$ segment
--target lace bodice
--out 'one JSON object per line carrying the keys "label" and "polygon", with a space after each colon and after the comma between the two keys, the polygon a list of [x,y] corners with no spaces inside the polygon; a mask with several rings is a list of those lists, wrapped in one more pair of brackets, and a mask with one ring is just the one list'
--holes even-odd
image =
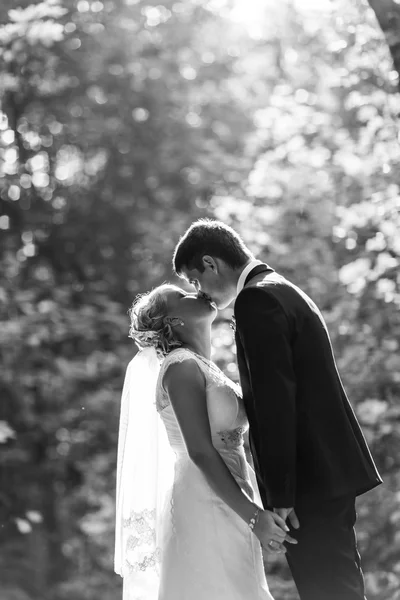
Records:
{"label": "lace bodice", "polygon": [[163,387],[163,379],[168,367],[172,364],[189,360],[195,360],[205,377],[206,383],[206,394],[207,406],[213,443],[218,450],[237,448],[243,446],[243,433],[249,428],[239,386],[232,381],[213,363],[186,349],[180,348],[171,352],[164,360],[157,383],[156,398],[156,407],[165,425],[171,446],[176,453],[186,453],[186,448],[167,393]]}

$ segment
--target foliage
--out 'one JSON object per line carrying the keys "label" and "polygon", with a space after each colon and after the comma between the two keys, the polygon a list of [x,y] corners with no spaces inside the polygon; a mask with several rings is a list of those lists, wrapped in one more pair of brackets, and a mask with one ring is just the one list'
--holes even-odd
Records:
{"label": "foliage", "polygon": [[[135,349],[127,341],[127,309],[134,295],[170,277],[170,255],[180,233],[197,216],[215,216],[235,225],[254,251],[312,295],[327,318],[341,374],[386,483],[360,499],[358,532],[370,599],[393,600],[400,585],[398,498],[400,493],[399,358],[399,176],[397,76],[372,11],[361,1],[336,0],[322,10],[303,9],[301,2],[264,2],[255,19],[223,2],[118,0],[20,2],[18,8],[9,0],[1,6],[0,219],[0,347],[2,368],[0,425],[2,534],[0,565],[4,600],[112,599],[118,596],[121,583],[112,568],[115,468],[120,391],[125,367]],[[229,309],[221,314],[215,330],[215,357],[229,374],[236,377]],[[296,594],[283,560],[268,563],[272,591],[277,600],[295,600]]]}
{"label": "foliage", "polygon": [[400,73],[400,31],[399,27],[400,21],[400,9],[397,0],[368,0],[369,4],[373,10],[384,34],[393,60],[393,65],[399,75]]}

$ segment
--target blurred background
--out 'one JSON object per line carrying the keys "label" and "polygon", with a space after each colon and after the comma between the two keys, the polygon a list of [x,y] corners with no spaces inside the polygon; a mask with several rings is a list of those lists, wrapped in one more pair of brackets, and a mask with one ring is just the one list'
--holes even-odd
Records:
{"label": "blurred background", "polygon": [[[342,378],[386,483],[358,500],[358,535],[369,600],[393,600],[400,597],[400,272],[400,169],[399,136],[400,2],[396,0],[58,0],[41,2],[2,0],[0,11],[0,407],[0,600],[117,600],[121,593],[121,579],[113,573],[115,467],[120,395],[125,369],[136,348],[128,337],[127,310],[136,294],[172,278],[171,254],[180,234],[196,217],[215,217],[237,228],[253,252],[304,289],[319,304],[327,321]],[[232,311],[225,310],[215,325],[214,358],[231,377],[237,378],[230,318]],[[275,600],[298,599],[283,557],[265,564]]]}

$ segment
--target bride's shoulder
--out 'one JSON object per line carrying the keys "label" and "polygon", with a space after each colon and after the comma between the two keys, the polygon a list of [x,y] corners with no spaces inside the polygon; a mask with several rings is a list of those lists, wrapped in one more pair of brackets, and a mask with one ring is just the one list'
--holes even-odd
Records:
{"label": "bride's shoulder", "polygon": [[165,393],[170,385],[174,386],[179,383],[186,386],[191,382],[194,384],[203,386],[206,382],[203,370],[200,363],[192,352],[184,348],[177,348],[169,353],[164,360],[162,367],[160,381],[163,390]]}
{"label": "bride's shoulder", "polygon": [[190,351],[184,348],[178,348],[171,351],[164,359],[161,369],[161,384],[163,389],[165,389],[165,383],[167,379],[173,379],[182,377],[191,376],[200,369],[202,372],[201,366],[195,355]]}
{"label": "bride's shoulder", "polygon": [[182,363],[192,358],[193,358],[192,353],[185,348],[176,348],[168,353],[164,359],[162,365],[164,369],[175,363]]}

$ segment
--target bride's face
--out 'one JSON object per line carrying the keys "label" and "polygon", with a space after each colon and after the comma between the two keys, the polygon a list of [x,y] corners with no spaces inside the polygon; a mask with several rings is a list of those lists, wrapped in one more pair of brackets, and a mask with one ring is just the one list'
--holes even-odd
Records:
{"label": "bride's face", "polygon": [[228,269],[223,265],[223,261],[216,261],[210,257],[205,257],[210,260],[204,262],[204,270],[201,272],[197,269],[190,270],[186,268],[182,269],[182,276],[196,289],[197,293],[202,293],[220,309],[224,309],[230,304],[233,299],[235,294],[231,290],[226,278],[225,273]]}
{"label": "bride's face", "polygon": [[167,316],[180,319],[184,322],[185,326],[196,325],[203,323],[211,323],[215,318],[217,313],[217,309],[216,305],[212,303],[200,293],[188,293],[178,287],[172,286],[164,292],[164,296],[167,306]]}

